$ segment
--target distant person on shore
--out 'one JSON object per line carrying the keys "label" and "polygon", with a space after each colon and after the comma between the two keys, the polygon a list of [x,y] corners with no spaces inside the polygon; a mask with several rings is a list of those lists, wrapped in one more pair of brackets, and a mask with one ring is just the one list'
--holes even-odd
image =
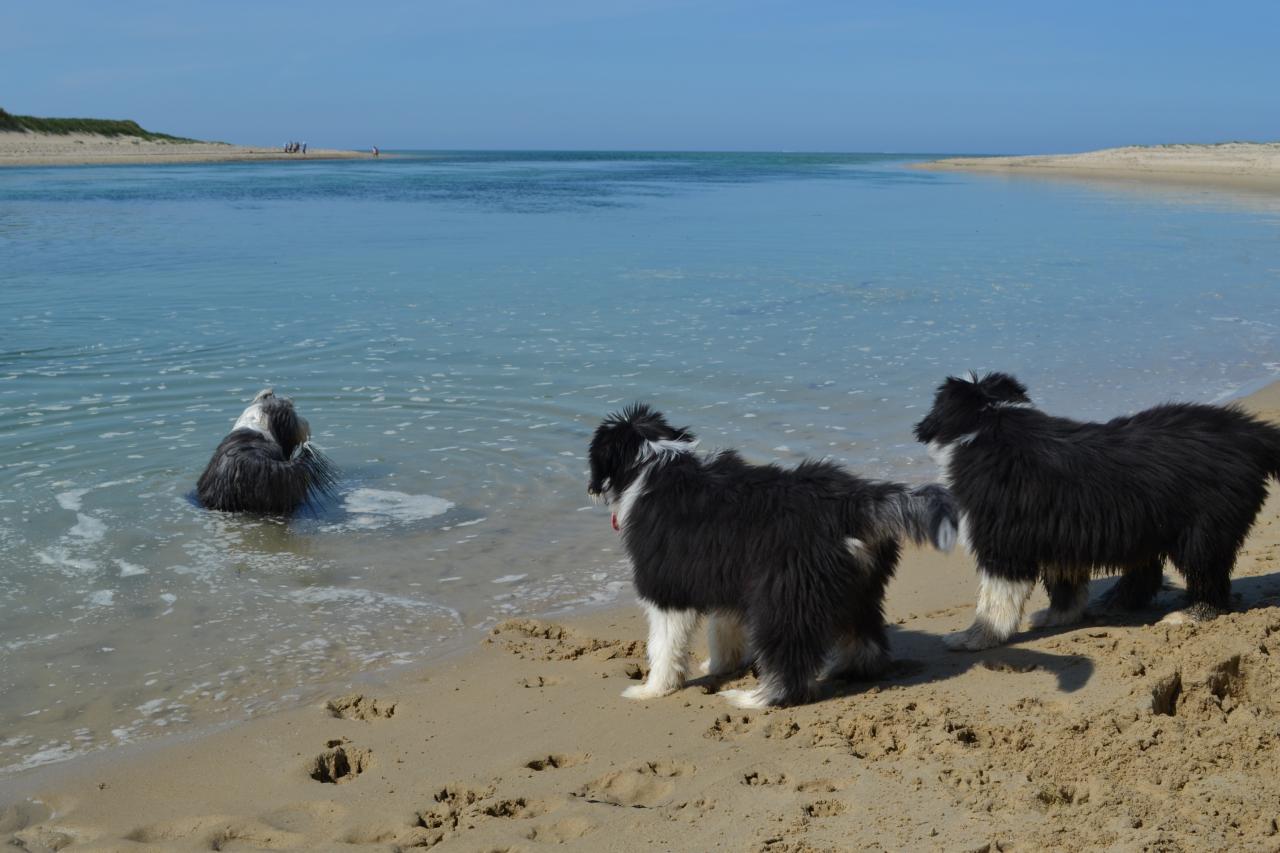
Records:
{"label": "distant person on shore", "polygon": [[301,152],[305,155],[307,152],[307,144],[305,141],[301,143]]}
{"label": "distant person on shore", "polygon": [[381,155],[377,146],[373,146],[372,148],[372,152],[374,157],[378,157]]}

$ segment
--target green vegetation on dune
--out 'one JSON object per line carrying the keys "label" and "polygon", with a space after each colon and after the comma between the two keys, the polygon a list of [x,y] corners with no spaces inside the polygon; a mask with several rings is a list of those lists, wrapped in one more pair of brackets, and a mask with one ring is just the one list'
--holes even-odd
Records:
{"label": "green vegetation on dune", "polygon": [[74,133],[94,134],[111,137],[127,136],[153,141],[163,141],[181,143],[196,142],[196,140],[147,131],[134,121],[84,118],[47,118],[13,115],[0,108],[0,132],[28,132],[64,135]]}

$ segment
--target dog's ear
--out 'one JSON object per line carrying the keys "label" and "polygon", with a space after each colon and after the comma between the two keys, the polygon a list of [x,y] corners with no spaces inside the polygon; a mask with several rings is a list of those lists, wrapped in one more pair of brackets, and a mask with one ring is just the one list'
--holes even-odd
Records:
{"label": "dog's ear", "polygon": [[990,405],[990,401],[979,386],[976,374],[971,373],[968,379],[950,376],[937,388],[933,405],[929,413],[915,425],[913,432],[917,440],[923,443],[944,440],[971,431],[978,419],[982,410]]}
{"label": "dog's ear", "polygon": [[953,405],[961,405],[976,408],[981,408],[991,401],[981,385],[977,374],[971,371],[968,378],[949,376],[938,390],[939,399],[946,399]]}
{"label": "dog's ear", "polygon": [[1019,404],[1031,403],[1026,388],[1021,382],[1011,375],[997,372],[988,373],[976,384],[990,403]]}
{"label": "dog's ear", "polygon": [[621,477],[636,457],[645,439],[636,425],[652,418],[654,413],[645,403],[633,403],[620,411],[609,414],[597,428],[590,443],[588,457],[591,472],[587,491],[594,496],[602,495]]}
{"label": "dog's ear", "polygon": [[271,396],[263,399],[260,404],[271,434],[279,445],[285,459],[290,459],[295,448],[305,441],[305,422],[296,413],[291,400]]}
{"label": "dog's ear", "polygon": [[621,411],[612,413],[606,418],[605,422],[617,425],[634,425],[655,418],[662,418],[661,414],[654,411],[650,405],[644,402],[636,401],[625,406]]}

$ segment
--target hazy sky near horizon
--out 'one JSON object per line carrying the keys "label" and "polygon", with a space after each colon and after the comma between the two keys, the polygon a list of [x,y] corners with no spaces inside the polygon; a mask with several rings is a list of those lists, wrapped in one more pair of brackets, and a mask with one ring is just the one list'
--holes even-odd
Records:
{"label": "hazy sky near horizon", "polygon": [[1280,4],[1272,2],[1200,3],[980,3],[744,2],[652,0],[386,0],[364,4],[326,2],[114,3],[48,0],[0,5],[0,107],[19,114],[133,118],[151,130],[238,143],[273,145],[297,139],[318,147],[781,150],[1030,153],[1138,144],[1280,139]]}

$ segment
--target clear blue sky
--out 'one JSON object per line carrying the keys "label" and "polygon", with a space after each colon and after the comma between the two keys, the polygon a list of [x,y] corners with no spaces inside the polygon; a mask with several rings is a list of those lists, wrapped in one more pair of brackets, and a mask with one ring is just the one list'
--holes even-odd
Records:
{"label": "clear blue sky", "polygon": [[1147,143],[1280,139],[1280,3],[1092,2],[749,2],[634,0],[371,0],[339,3],[220,0],[202,3],[11,0],[0,5],[0,105],[15,114],[134,118],[152,130],[248,144],[278,144],[294,138],[318,146],[410,148],[710,149],[1031,153]]}

